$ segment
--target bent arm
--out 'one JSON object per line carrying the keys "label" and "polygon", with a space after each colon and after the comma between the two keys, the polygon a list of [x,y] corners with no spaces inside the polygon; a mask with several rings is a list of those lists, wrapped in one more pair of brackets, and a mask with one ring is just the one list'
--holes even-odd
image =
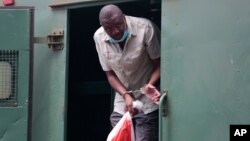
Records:
{"label": "bent arm", "polygon": [[159,82],[160,78],[160,58],[156,59],[151,60],[153,64],[153,70],[150,80],[146,86],[144,87],[144,91],[147,97],[153,101],[154,103],[159,104],[160,96],[161,95],[159,91],[158,91],[156,87],[158,86],[157,82]]}
{"label": "bent arm", "polygon": [[120,94],[124,94],[123,93],[128,91],[127,89],[118,78],[113,70],[109,70],[111,71],[105,71],[107,78],[112,88]]}
{"label": "bent arm", "polygon": [[[122,83],[118,78],[114,71],[112,70],[110,71],[105,71],[107,78],[112,88],[114,89],[121,95],[127,92],[128,92],[128,90]],[[129,94],[125,94],[123,97],[125,100],[126,105],[125,107],[125,111],[129,111],[130,112],[132,116],[136,113],[135,109],[133,107],[133,101],[134,101],[133,97]]]}

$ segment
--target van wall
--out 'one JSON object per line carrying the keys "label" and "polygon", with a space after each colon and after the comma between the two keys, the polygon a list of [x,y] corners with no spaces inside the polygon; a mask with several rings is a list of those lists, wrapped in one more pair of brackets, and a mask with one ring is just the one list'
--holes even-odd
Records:
{"label": "van wall", "polygon": [[[48,48],[47,44],[34,44],[34,71],[33,78],[34,76],[33,89],[33,96],[32,131],[32,141],[64,141],[65,119],[65,108],[66,74],[66,55],[67,49],[66,44],[62,51],[55,52]],[[34,15],[34,37],[45,37],[52,31],[50,30],[59,28],[65,30],[65,35],[67,35],[66,27],[67,19],[67,14],[65,9],[51,9],[49,6],[52,0],[15,0],[15,6],[33,6],[35,10]],[[4,6],[1,1],[0,6]],[[66,43],[66,37],[63,42]]]}
{"label": "van wall", "polygon": [[239,1],[231,0],[180,0],[176,1],[166,0],[162,0],[162,7],[162,42],[162,55],[164,55],[161,65],[163,79],[161,88],[168,91],[167,100],[168,116],[162,118],[162,140],[175,141],[228,141],[230,137],[230,125],[235,124],[242,124],[246,125],[250,123],[250,115],[249,110],[250,104],[249,99],[250,87],[250,27],[250,8],[249,10],[250,0],[244,0]]}

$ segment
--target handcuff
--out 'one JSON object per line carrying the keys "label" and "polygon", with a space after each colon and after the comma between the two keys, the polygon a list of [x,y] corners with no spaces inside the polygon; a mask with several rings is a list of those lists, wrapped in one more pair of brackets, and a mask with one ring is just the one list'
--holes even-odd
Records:
{"label": "handcuff", "polygon": [[122,97],[125,98],[125,95],[128,94],[132,96],[133,92],[132,89],[131,91],[127,91],[123,93],[122,92]]}

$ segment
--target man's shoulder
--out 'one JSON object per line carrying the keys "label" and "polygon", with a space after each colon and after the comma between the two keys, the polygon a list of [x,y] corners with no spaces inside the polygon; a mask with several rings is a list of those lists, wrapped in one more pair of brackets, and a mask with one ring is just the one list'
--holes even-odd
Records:
{"label": "man's shoulder", "polygon": [[137,28],[138,29],[144,29],[148,27],[152,27],[152,23],[149,19],[142,17],[127,16],[126,19],[130,25]]}
{"label": "man's shoulder", "polygon": [[95,31],[94,35],[94,39],[96,39],[101,40],[99,39],[104,40],[107,38],[107,35],[103,28],[104,27],[100,27]]}
{"label": "man's shoulder", "polygon": [[95,31],[94,36],[99,36],[104,34],[105,32],[103,28],[104,27],[100,27]]}
{"label": "man's shoulder", "polygon": [[128,16],[126,16],[126,19],[133,24],[142,25],[151,25],[152,24],[150,20],[146,18],[142,17]]}

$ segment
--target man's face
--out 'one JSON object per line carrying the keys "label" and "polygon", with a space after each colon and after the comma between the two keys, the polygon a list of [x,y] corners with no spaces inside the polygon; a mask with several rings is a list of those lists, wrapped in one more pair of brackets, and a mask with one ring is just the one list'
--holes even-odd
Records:
{"label": "man's face", "polygon": [[101,24],[108,35],[114,39],[117,40],[121,39],[125,30],[126,30],[126,23],[124,15],[113,15],[111,18],[102,20]]}

